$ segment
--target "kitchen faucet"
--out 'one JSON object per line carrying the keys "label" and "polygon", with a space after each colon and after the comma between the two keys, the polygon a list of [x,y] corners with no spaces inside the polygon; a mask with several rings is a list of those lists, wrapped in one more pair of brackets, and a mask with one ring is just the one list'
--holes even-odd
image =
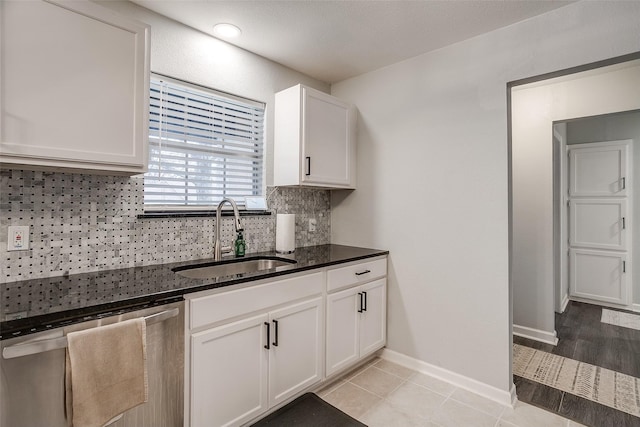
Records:
{"label": "kitchen faucet", "polygon": [[[216,216],[215,231],[214,254],[214,261],[219,261],[221,258],[223,249],[221,246],[220,238],[221,220],[221,213],[222,207],[226,201],[228,203],[232,206],[234,213],[235,228],[236,232],[243,231],[237,206],[234,200],[230,198],[224,198],[217,206]],[[227,247],[229,248],[224,248],[226,252],[230,251],[232,247]]]}

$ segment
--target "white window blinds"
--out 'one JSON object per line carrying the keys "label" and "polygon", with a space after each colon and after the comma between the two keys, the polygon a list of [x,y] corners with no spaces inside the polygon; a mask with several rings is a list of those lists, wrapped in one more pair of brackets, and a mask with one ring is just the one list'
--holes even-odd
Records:
{"label": "white window blinds", "polygon": [[150,87],[149,167],[144,179],[144,201],[146,210],[191,208],[198,209],[208,209],[214,207],[225,197],[234,198],[240,205],[244,204],[244,196],[262,195],[264,137],[264,104],[215,92],[211,90],[152,75]]}

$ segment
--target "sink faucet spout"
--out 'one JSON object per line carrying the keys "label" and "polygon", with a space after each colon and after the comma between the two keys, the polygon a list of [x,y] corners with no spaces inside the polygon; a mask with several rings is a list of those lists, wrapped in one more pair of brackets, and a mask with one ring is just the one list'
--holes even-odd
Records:
{"label": "sink faucet spout", "polygon": [[229,203],[233,209],[234,215],[234,220],[236,233],[243,230],[241,223],[239,212],[236,204],[234,200],[230,198],[225,198],[217,205],[216,216],[215,231],[214,254],[214,260],[217,261],[221,259],[222,255],[222,249],[220,240],[221,220],[221,212],[222,208],[225,203]]}

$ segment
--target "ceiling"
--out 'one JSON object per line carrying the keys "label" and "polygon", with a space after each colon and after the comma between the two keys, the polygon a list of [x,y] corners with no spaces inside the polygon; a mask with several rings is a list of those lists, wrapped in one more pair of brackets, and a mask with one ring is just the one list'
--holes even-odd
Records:
{"label": "ceiling", "polygon": [[202,0],[132,0],[137,4],[213,36],[213,25],[222,22],[235,24],[243,30],[241,36],[228,42],[325,82],[332,83],[395,63],[532,17],[566,5],[573,1],[545,0],[350,0],[333,1],[325,0],[238,0],[232,1]]}

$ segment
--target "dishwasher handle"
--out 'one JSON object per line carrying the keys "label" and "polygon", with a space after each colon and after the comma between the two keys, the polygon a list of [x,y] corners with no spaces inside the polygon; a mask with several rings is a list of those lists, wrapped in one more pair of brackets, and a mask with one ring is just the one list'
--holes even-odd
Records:
{"label": "dishwasher handle", "polygon": [[[5,347],[2,352],[3,359],[10,359],[44,352],[59,349],[67,348],[67,336],[61,336],[63,337],[42,340],[32,341]],[[179,308],[174,308],[144,317],[145,321],[147,325],[157,323],[176,316],[179,314]]]}

